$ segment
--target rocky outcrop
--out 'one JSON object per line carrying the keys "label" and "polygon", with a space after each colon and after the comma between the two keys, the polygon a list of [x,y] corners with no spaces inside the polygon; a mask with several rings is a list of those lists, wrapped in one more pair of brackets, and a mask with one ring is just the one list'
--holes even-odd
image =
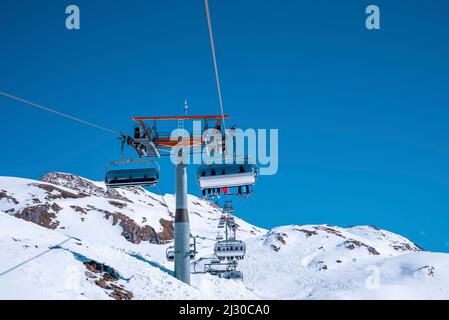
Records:
{"label": "rocky outcrop", "polygon": [[346,238],[341,234],[341,232],[329,226],[315,226],[317,227],[313,227],[317,230],[325,231],[326,232],[342,238]]}
{"label": "rocky outcrop", "polygon": [[286,245],[286,239],[289,236],[285,233],[271,230],[262,238],[265,244],[270,246],[270,248],[276,252],[279,252],[282,246]]}
{"label": "rocky outcrop", "polygon": [[174,238],[174,226],[173,221],[166,220],[162,218],[161,218],[159,222],[163,228],[164,229],[160,232],[158,234],[159,243],[164,244],[169,242],[173,240]]}
{"label": "rocky outcrop", "polygon": [[93,260],[85,262],[84,263],[87,270],[85,274],[87,278],[85,280],[92,281],[99,287],[105,290],[108,295],[116,300],[131,300],[133,297],[133,293],[125,289],[124,285],[118,283],[121,277],[119,273],[113,268],[106,265]]}
{"label": "rocky outcrop", "polygon": [[47,204],[42,204],[44,205],[40,205],[28,207],[19,212],[15,214],[16,217],[29,221],[49,229],[55,229],[59,226],[59,222],[56,218],[56,213],[62,209],[56,204],[51,205]]}
{"label": "rocky outcrop", "polygon": [[127,198],[123,196],[116,190],[102,187],[88,180],[72,174],[53,172],[46,174],[40,178],[40,181],[57,185],[65,187],[78,192],[84,194],[107,198],[132,202],[132,201]]}
{"label": "rocky outcrop", "polygon": [[19,204],[18,200],[11,196],[11,194],[10,196],[6,190],[0,190],[0,200],[5,199],[6,199],[6,201],[15,205]]}
{"label": "rocky outcrop", "polygon": [[414,251],[415,252],[423,251],[423,248],[422,248],[414,243],[411,244],[407,243],[399,243],[392,245],[393,249],[400,252]]}
{"label": "rocky outcrop", "polygon": [[[94,183],[74,175],[57,173],[50,173],[40,178],[46,183],[29,183],[28,186],[40,189],[45,191],[43,195],[39,198],[30,193],[33,198],[27,203],[23,202],[22,207],[18,201],[4,190],[0,190],[0,200],[6,199],[7,203],[14,206],[12,208],[6,209],[4,211],[24,220],[29,221],[50,229],[65,228],[57,218],[58,212],[62,210],[61,205],[68,210],[72,210],[80,215],[83,222],[86,220],[86,216],[91,212],[96,212],[102,214],[107,219],[112,219],[112,225],[119,225],[122,229],[121,235],[128,241],[137,244],[146,241],[155,244],[164,244],[173,240],[174,237],[173,222],[161,218],[159,222],[163,231],[157,232],[154,227],[146,224],[146,218],[139,224],[127,215],[126,212],[135,210],[127,207],[132,205],[132,201],[124,197],[114,190],[105,190]],[[84,199],[93,196],[106,198],[109,204],[117,209],[111,210],[91,205],[83,205]],[[147,194],[143,190],[131,189],[130,190],[154,201],[160,201]],[[67,207],[63,205],[66,200],[79,200],[80,205],[72,204]],[[97,200],[93,200],[92,204]]]}
{"label": "rocky outcrop", "polygon": [[310,230],[300,229],[294,228],[293,230],[304,233],[306,236],[306,238],[308,238],[314,235],[317,235],[318,233],[318,232]]}
{"label": "rocky outcrop", "polygon": [[356,240],[350,239],[348,239],[348,240],[342,243],[341,246],[346,248],[350,250],[355,250],[353,249],[363,247],[367,249],[370,254],[375,255],[380,255],[380,254],[376,249],[361,242]]}
{"label": "rocky outcrop", "polygon": [[62,189],[50,184],[33,183],[29,185],[45,190],[47,193],[45,199],[49,201],[51,201],[61,199],[77,199],[87,197],[88,195],[84,193],[76,193],[72,192]]}
{"label": "rocky outcrop", "polygon": [[138,225],[134,220],[123,214],[119,212],[112,212],[94,207],[95,206],[88,205],[88,211],[94,211],[98,212],[103,213],[105,218],[108,219],[112,218],[112,224],[115,225],[119,224],[122,229],[121,235],[128,241],[137,244],[141,243],[143,241],[148,241],[154,244],[159,244],[160,242],[158,235],[154,229],[154,228],[148,225],[142,226]]}

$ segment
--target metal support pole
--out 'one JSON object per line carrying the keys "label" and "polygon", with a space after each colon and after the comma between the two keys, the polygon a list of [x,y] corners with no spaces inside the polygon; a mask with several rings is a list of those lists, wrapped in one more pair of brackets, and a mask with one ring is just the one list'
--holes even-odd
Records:
{"label": "metal support pole", "polygon": [[187,166],[183,160],[182,162],[176,165],[176,207],[174,229],[175,259],[174,272],[177,279],[187,284],[190,284],[190,235],[187,196]]}

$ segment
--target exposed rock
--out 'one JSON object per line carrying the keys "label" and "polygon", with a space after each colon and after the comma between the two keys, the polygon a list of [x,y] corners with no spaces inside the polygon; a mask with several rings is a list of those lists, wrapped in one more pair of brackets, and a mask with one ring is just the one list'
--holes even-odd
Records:
{"label": "exposed rock", "polygon": [[6,190],[0,190],[0,201],[1,199],[5,199],[9,202],[15,205],[17,205],[19,204],[18,200],[13,197],[9,195],[8,194]]}
{"label": "exposed rock", "polygon": [[331,227],[326,225],[327,226],[319,226],[313,227],[317,230],[321,230],[326,232],[337,236],[343,238],[345,238],[339,231]]}
{"label": "exposed rock", "polygon": [[85,262],[83,263],[90,272],[97,273],[107,273],[108,275],[116,280],[120,279],[120,274],[113,268],[107,265],[98,262],[93,260],[89,260],[91,261]]}
{"label": "exposed rock", "polygon": [[57,213],[62,210],[62,209],[58,204],[54,203],[49,207],[56,213]]}
{"label": "exposed rock", "polygon": [[423,249],[419,246],[413,243],[414,244],[404,243],[400,243],[398,244],[394,244],[390,246],[392,246],[394,250],[402,252],[412,251],[417,252],[419,251],[423,251]]}
{"label": "exposed rock", "polygon": [[123,230],[121,234],[126,240],[133,243],[138,244],[143,241],[148,241],[154,244],[160,244],[160,241],[158,235],[154,229],[154,228],[148,225],[143,226],[139,226],[134,220],[123,214],[118,212],[110,212],[105,210],[99,209],[89,205],[89,209],[92,210],[103,213],[106,219],[112,217],[112,221],[113,225],[119,224]]}
{"label": "exposed rock", "polygon": [[293,230],[304,233],[306,236],[308,238],[314,235],[317,235],[318,233],[319,232],[309,230],[301,229],[296,229],[296,228]]}
{"label": "exposed rock", "polygon": [[[274,231],[275,230],[270,230],[263,238],[263,240],[267,245],[270,244],[270,246],[274,251],[278,252],[280,249],[281,245],[285,245],[286,244],[286,240],[284,239],[288,237],[286,233]],[[272,243],[273,241],[274,239],[274,243]]]}
{"label": "exposed rock", "polygon": [[78,206],[73,205],[69,207],[72,208],[75,212],[79,212],[78,213],[86,215],[88,213],[86,209],[83,208]]}
{"label": "exposed rock", "polygon": [[426,274],[433,277],[435,274],[435,268],[436,267],[427,265],[417,269],[417,271],[422,270],[426,270]]}
{"label": "exposed rock", "polygon": [[[162,206],[168,208],[168,206],[162,201],[152,196],[147,193],[144,192],[144,189],[143,189],[139,187],[139,193],[144,195],[145,197],[149,198],[154,201],[158,203]],[[150,203],[146,203],[152,206],[154,206],[154,205]]]}
{"label": "exposed rock", "polygon": [[33,183],[29,185],[31,185],[47,191],[47,194],[45,199],[51,201],[59,199],[77,199],[86,197],[89,195],[82,193],[74,193],[64,190],[53,185],[48,184],[34,183]]}
{"label": "exposed rock", "polygon": [[101,263],[92,260],[84,263],[84,264],[88,271],[85,272],[87,279],[93,279],[94,283],[99,287],[106,290],[108,295],[113,298],[117,300],[131,300],[133,297],[133,292],[126,290],[124,286],[120,284],[116,284],[121,277],[119,273],[113,268]]}
{"label": "exposed rock", "polygon": [[375,248],[368,246],[367,249],[369,252],[370,253],[374,255],[380,255],[380,254]]}
{"label": "exposed rock", "polygon": [[109,205],[110,204],[120,209],[122,209],[128,206],[127,205],[127,204],[122,202],[114,201],[109,201]]}
{"label": "exposed rock", "polygon": [[109,295],[112,297],[117,300],[132,300],[133,298],[133,293],[130,291],[126,290],[121,287],[113,286],[113,292]]}
{"label": "exposed rock", "polygon": [[318,268],[319,271],[326,270],[328,269],[327,265],[326,265],[321,262],[319,266],[319,270]]}
{"label": "exposed rock", "polygon": [[54,204],[51,206],[48,204],[42,204],[44,205],[39,205],[26,208],[21,211],[16,213],[15,216],[24,220],[29,221],[49,229],[56,229],[60,223],[56,219],[55,209],[59,211],[60,207]]}
{"label": "exposed rock", "polygon": [[276,240],[277,240],[283,244],[285,245],[286,243],[285,238],[288,237],[287,234],[283,233],[278,233],[276,236]]}
{"label": "exposed rock", "polygon": [[101,187],[92,182],[82,178],[76,175],[64,173],[51,172],[51,173],[46,174],[40,178],[40,181],[50,183],[54,185],[58,185],[85,194],[101,197],[132,202],[132,201],[121,195],[117,190],[106,188]]}
{"label": "exposed rock", "polygon": [[376,255],[380,255],[380,254],[376,249],[361,242],[356,240],[350,239],[341,244],[341,246],[342,246],[350,250],[354,250],[356,248],[363,247],[367,248],[368,252],[371,254]]}
{"label": "exposed rock", "polygon": [[163,228],[164,229],[160,232],[158,234],[159,243],[164,244],[169,242],[173,240],[174,238],[174,226],[173,221],[166,220],[162,218],[161,218],[159,222]]}

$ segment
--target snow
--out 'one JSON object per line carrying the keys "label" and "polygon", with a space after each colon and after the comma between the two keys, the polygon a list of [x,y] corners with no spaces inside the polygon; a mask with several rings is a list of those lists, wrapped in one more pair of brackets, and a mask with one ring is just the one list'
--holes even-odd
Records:
{"label": "snow", "polygon": [[[378,230],[368,227],[343,228],[342,227],[312,226],[287,226],[273,229],[266,237],[253,239],[248,245],[248,254],[240,266],[245,276],[245,282],[259,297],[269,299],[279,298],[288,299],[439,299],[449,297],[449,255],[436,253],[422,252],[408,240],[384,230]],[[356,240],[376,249],[378,255],[370,253],[367,247],[361,246],[348,250],[343,244],[350,240]],[[406,252],[393,249],[393,245],[404,244],[414,249]],[[318,232],[308,237],[304,232],[298,230]],[[275,238],[281,233],[285,244]],[[272,244],[280,247],[279,251],[272,250]],[[328,228],[338,233],[329,233]]]}
{"label": "snow", "polygon": [[[158,195],[142,189],[125,189],[109,195],[103,183],[59,173],[50,177],[53,183],[10,177],[0,177],[0,299],[112,299],[109,291],[95,284],[94,280],[87,276],[85,262],[95,261],[113,268],[120,276],[116,283],[134,294],[132,299],[449,299],[449,254],[425,252],[408,239],[388,231],[369,226],[360,226],[344,228],[324,225],[289,225],[266,230],[252,225],[236,217],[238,228],[237,236],[246,242],[247,252],[244,260],[239,262],[238,270],[243,271],[244,281],[226,280],[204,273],[193,273],[190,287],[173,278],[173,264],[165,260],[165,250],[174,243],[157,244],[146,241],[131,243],[122,235],[123,229],[120,223],[113,224],[112,217],[106,219],[105,212],[118,212],[134,220],[138,226],[151,226],[157,232],[163,231],[161,219],[172,221],[175,203],[174,195]],[[210,202],[188,195],[191,232],[197,239],[198,259],[212,257],[221,211]],[[56,204],[60,209],[53,212],[59,224],[54,230],[17,218],[13,215],[29,207],[45,204]],[[74,207],[89,209],[86,213],[77,212]],[[63,196],[61,192],[70,192],[72,196]],[[42,185],[52,187],[47,190]]]}

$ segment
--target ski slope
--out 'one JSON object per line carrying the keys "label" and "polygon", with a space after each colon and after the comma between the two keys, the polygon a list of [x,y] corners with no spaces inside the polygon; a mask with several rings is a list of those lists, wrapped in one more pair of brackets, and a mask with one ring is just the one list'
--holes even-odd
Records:
{"label": "ski slope", "polygon": [[[449,254],[426,252],[409,240],[396,234],[370,226],[362,226],[345,228],[323,225],[292,225],[266,230],[247,223],[237,217],[238,237],[247,243],[247,255],[238,265],[244,276],[243,281],[227,280],[201,273],[192,273],[192,285],[188,286],[173,278],[173,264],[165,260],[165,251],[172,243],[173,229],[174,195],[158,195],[140,188],[109,190],[102,183],[63,173],[51,173],[42,177],[41,181],[11,177],[0,177],[0,299],[438,299],[449,299]],[[221,211],[215,204],[189,195],[189,209],[192,235],[197,237],[198,260],[211,257]]]}

